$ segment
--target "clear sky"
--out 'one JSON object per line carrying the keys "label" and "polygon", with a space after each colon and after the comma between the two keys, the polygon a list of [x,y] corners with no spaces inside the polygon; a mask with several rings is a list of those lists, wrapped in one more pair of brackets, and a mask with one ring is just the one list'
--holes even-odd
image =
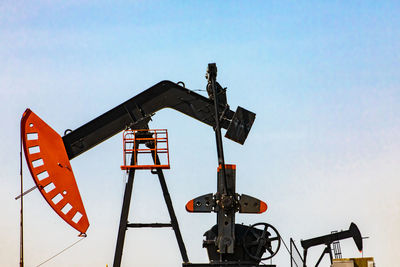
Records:
{"label": "clear sky", "polygon": [[[269,222],[277,228],[286,242],[293,237],[300,248],[299,240],[326,234],[333,230],[345,230],[355,221],[365,237],[364,256],[374,256],[378,267],[397,266],[400,237],[400,5],[398,1],[133,1],[34,1],[4,1],[0,3],[0,106],[1,121],[0,141],[2,218],[0,222],[0,257],[2,266],[17,266],[19,257],[19,203],[13,199],[19,192],[19,121],[24,110],[29,107],[61,134],[68,128],[74,129],[162,80],[184,81],[189,89],[204,89],[206,82],[204,78],[207,63],[216,62],[219,70],[218,81],[228,88],[228,101],[233,110],[239,105],[258,114],[255,123],[244,147],[224,139],[226,161],[237,165],[237,191],[258,197],[268,203],[270,209],[263,215],[237,215],[237,223]],[[183,206],[189,199],[216,190],[216,153],[213,129],[172,110],[163,110],[154,116],[151,127],[169,129],[172,168],[165,173],[190,260],[194,262],[207,262],[206,250],[202,248],[202,234],[215,223],[215,214],[187,214]],[[118,135],[71,161],[91,225],[86,239],[43,266],[103,266],[112,264],[125,177],[119,167],[122,161],[122,136]],[[25,197],[25,266],[35,266],[77,240],[77,232],[56,216],[38,192],[34,191]],[[181,261],[173,232],[167,229],[133,230],[127,232],[123,266],[180,266]],[[136,177],[129,221],[134,222],[164,222],[169,220],[156,177],[142,171]],[[361,257],[351,239],[341,242],[344,257]],[[272,262],[280,266],[290,266],[288,254],[283,247]],[[310,250],[310,264],[315,263],[323,247]],[[25,168],[25,189],[34,185]]]}

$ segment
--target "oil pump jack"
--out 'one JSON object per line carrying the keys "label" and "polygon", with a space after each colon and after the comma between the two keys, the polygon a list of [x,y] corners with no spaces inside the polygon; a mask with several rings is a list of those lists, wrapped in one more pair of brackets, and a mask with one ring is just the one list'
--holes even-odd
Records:
{"label": "oil pump jack", "polygon": [[[264,213],[267,209],[267,203],[248,195],[236,193],[235,178],[236,166],[231,164],[225,164],[221,128],[227,129],[225,137],[243,145],[255,119],[255,114],[239,106],[234,113],[227,103],[226,90],[216,81],[217,68],[215,63],[210,63],[207,70],[207,86],[208,98],[171,81],[162,81],[73,131],[68,129],[62,137],[28,108],[24,113],[21,122],[21,135],[27,164],[37,188],[48,203],[59,216],[84,236],[89,226],[88,218],[73,173],[70,160],[83,153],[123,130],[132,130],[135,135],[132,142],[131,162],[122,169],[128,169],[128,177],[125,189],[113,266],[119,267],[121,263],[125,233],[128,227],[173,227],[183,261],[182,266],[241,266],[252,267],[259,266],[261,261],[272,258],[279,251],[281,240],[279,233],[272,225],[265,223],[257,223],[250,226],[235,223],[235,213]],[[191,212],[210,213],[214,211],[217,215],[217,224],[204,234],[203,246],[207,249],[209,263],[190,263],[162,170],[170,165],[162,165],[157,151],[157,139],[154,131],[149,129],[148,123],[157,110],[170,107],[214,128],[218,159],[217,192],[204,195],[195,198],[186,204],[186,211]],[[152,152],[153,164],[141,169],[150,169],[153,174],[157,173],[172,223],[131,224],[127,222],[135,170],[140,169],[136,163],[139,145],[145,144]]]}

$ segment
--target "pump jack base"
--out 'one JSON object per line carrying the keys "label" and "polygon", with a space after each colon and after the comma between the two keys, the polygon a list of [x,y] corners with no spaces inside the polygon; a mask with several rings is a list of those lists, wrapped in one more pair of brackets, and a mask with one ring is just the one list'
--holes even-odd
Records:
{"label": "pump jack base", "polygon": [[258,266],[267,267],[276,267],[276,265],[268,265],[251,263],[241,262],[233,262],[227,261],[226,262],[222,262],[202,263],[184,263],[183,262],[182,267],[260,267]]}

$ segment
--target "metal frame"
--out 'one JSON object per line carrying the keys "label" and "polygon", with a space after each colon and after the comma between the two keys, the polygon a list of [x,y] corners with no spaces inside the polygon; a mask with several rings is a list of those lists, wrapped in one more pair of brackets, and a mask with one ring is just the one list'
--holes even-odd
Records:
{"label": "metal frame", "polygon": [[[193,199],[186,204],[186,208],[188,212],[217,212],[217,224],[204,234],[207,239],[203,241],[203,245],[207,250],[210,263],[188,264],[182,266],[259,266],[260,258],[251,257],[241,246],[242,236],[239,232],[244,231],[240,226],[235,224],[235,216],[236,212],[245,213],[261,213],[266,211],[267,207],[266,203],[248,195],[236,193],[236,165],[229,164],[225,164],[221,131],[223,124],[223,116],[229,108],[226,98],[226,90],[216,82],[217,68],[215,63],[209,63],[206,76],[208,81],[207,90],[210,98],[214,103],[214,128],[218,160],[217,191],[215,194],[210,193]],[[237,125],[234,127],[229,127],[225,136],[226,137],[234,140],[245,139],[255,118],[255,114],[251,112],[238,108],[231,121],[231,125]],[[260,238],[267,239],[267,238],[260,233]],[[262,253],[262,249],[266,249],[260,247],[258,253]],[[246,129],[240,133],[239,128]],[[267,241],[263,244],[267,246]],[[264,231],[260,231],[265,235]],[[248,226],[242,226],[248,228]]]}
{"label": "metal frame", "polygon": [[[144,129],[154,113],[164,108],[171,108],[202,122],[214,128],[216,127],[214,101],[170,81],[162,81],[123,103],[96,118],[75,130],[66,130],[66,134],[62,137],[69,159],[71,159],[81,154],[127,128],[136,129]],[[220,108],[224,112],[218,114],[220,127],[228,130],[226,137],[243,145],[251,128],[255,118],[255,114],[240,107],[237,108],[238,115],[226,105],[220,103]]]}
{"label": "metal frame", "polygon": [[[221,226],[227,216],[230,224],[222,226],[217,247],[221,248],[221,255],[225,253],[234,253],[232,242],[226,242],[227,238],[234,242],[234,215],[239,203],[234,188],[230,187],[227,177],[223,155],[221,128],[227,129],[225,137],[243,145],[255,119],[255,114],[238,106],[235,112],[231,110],[227,102],[225,91],[216,81],[216,64],[209,64],[207,93],[209,93],[209,99],[188,89],[170,81],[162,81],[78,128],[74,130],[67,129],[62,137],[57,134],[56,138],[58,147],[48,146],[46,154],[60,152],[63,157],[63,164],[52,164],[51,166],[58,170],[63,166],[69,171],[57,176],[59,180],[71,185],[69,190],[74,192],[79,196],[79,191],[72,173],[72,169],[69,161],[125,129],[148,129],[148,123],[156,112],[164,108],[172,108],[214,128],[216,136],[218,155],[218,160],[221,170],[218,176],[218,191],[216,195],[216,210],[220,219],[216,219]],[[130,168],[125,190],[114,260],[114,266],[120,266],[121,262],[125,234],[127,227],[169,227],[169,224],[128,224],[128,217],[135,172],[135,168]],[[171,219],[171,225],[174,230],[181,253],[183,261],[187,263],[188,259],[186,251],[161,167],[157,166],[153,172],[158,175],[159,180]],[[74,227],[82,233],[86,232],[88,223],[78,228]],[[159,166],[160,162],[158,155],[151,153],[155,160]],[[80,221],[88,221],[85,212],[81,212],[84,216]],[[61,185],[57,187],[62,193],[65,186]],[[50,142],[52,138],[43,138],[45,142]],[[55,157],[47,157],[51,160]],[[248,212],[241,209],[240,212]],[[64,220],[63,215],[59,214]]]}
{"label": "metal frame", "polygon": [[[171,221],[171,223],[128,223],[128,219],[130,204],[135,173],[136,169],[131,167],[129,170],[128,179],[125,188],[123,203],[122,207],[115,253],[114,258],[113,267],[120,267],[121,263],[126,231],[128,227],[133,228],[151,228],[172,227],[174,231],[183,262],[188,263],[189,261],[185,245],[182,237],[177,219],[175,214],[170,196],[163,172],[161,168],[156,168],[154,173],[157,174],[163,194],[165,203],[166,203]],[[157,154],[151,154],[156,165],[160,165],[160,160]],[[133,155],[131,159],[131,165],[133,165],[135,157]],[[138,148],[140,142],[136,142],[134,145]],[[138,151],[134,149],[134,153],[138,153]]]}
{"label": "metal frame", "polygon": [[[142,129],[132,130],[128,129],[123,132],[123,164],[121,167],[122,170],[129,170],[130,168],[141,169],[153,169],[157,168],[168,169],[170,168],[169,154],[168,137],[168,131],[165,129]],[[141,164],[138,159],[140,154],[148,154],[152,154],[153,161],[152,164]],[[145,143],[150,143],[150,142],[154,143],[154,147],[150,148],[149,147],[145,148],[136,148],[134,144],[137,143],[145,145]],[[166,156],[163,158],[164,162],[159,161],[159,164],[156,163],[154,155],[159,155],[162,154]],[[142,136],[141,137],[140,133],[145,133],[146,132],[150,133]],[[130,164],[127,162],[131,156]]]}
{"label": "metal frame", "polygon": [[[301,254],[297,248],[297,246],[295,244],[293,239],[291,237],[290,240],[290,249],[291,265],[289,266],[294,267],[293,263],[294,262],[296,266],[295,267],[302,267],[304,265],[304,261],[301,255]],[[297,265],[296,261],[292,260],[294,259],[293,254],[293,252],[296,252],[298,257],[299,257],[302,262],[301,261],[301,266]],[[294,251],[293,249],[294,247]]]}
{"label": "metal frame", "polygon": [[355,223],[351,223],[349,230],[337,232],[326,235],[300,241],[303,248],[303,258],[304,260],[303,267],[307,266],[306,262],[307,260],[307,253],[309,248],[320,245],[324,245],[326,246],[323,251],[315,266],[318,266],[325,254],[329,254],[331,264],[333,260],[331,245],[334,241],[345,239],[352,237],[358,249],[362,251],[363,246],[362,237],[360,232]]}

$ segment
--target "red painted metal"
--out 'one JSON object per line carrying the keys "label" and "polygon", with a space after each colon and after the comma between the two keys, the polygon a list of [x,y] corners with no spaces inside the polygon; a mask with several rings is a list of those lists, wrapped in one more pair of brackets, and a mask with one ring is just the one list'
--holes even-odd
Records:
{"label": "red painted metal", "polygon": [[266,211],[268,207],[266,203],[265,202],[260,200],[260,208],[258,213],[262,213]]}
{"label": "red painted metal", "polygon": [[88,219],[84,207],[66,151],[61,136],[29,109],[24,112],[21,121],[21,133],[26,160],[32,177],[40,192],[47,202],[60,217],[84,236],[89,226]]}
{"label": "red painted metal", "polygon": [[185,206],[187,212],[194,212],[194,201],[193,199],[189,201]]}
{"label": "red painted metal", "polygon": [[[166,129],[140,129],[136,130],[125,130],[123,133],[123,159],[124,161],[121,167],[122,170],[135,169],[154,169],[158,168],[165,169],[170,169],[169,154],[168,137],[168,133]],[[153,154],[152,160],[145,162],[146,161],[140,162],[139,157],[142,154]],[[150,148],[145,146],[145,142],[150,142],[154,145]],[[158,155],[160,162],[156,163],[156,159]],[[149,133],[149,135],[143,135],[143,133]],[[134,157],[132,162],[131,157]],[[143,147],[138,146],[142,145]]]}

